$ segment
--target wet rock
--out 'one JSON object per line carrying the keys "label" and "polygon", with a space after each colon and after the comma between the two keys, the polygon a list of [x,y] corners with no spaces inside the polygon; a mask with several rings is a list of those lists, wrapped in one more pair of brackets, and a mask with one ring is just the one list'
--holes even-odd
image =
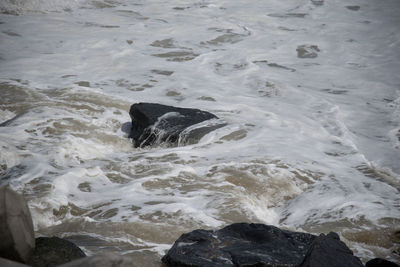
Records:
{"label": "wet rock", "polygon": [[0,189],[0,257],[6,258],[15,261],[26,262],[30,256],[35,246],[34,231],[30,212],[24,198],[7,186],[2,186]]}
{"label": "wet rock", "polygon": [[335,233],[332,232],[327,235],[322,234],[315,239],[312,243],[302,263],[299,267],[318,267],[322,266],[327,267],[340,267],[344,266],[349,267],[362,267],[364,266],[360,260],[360,259],[354,256],[352,251],[340,240],[339,236]]}
{"label": "wet rock", "polygon": [[109,252],[105,253],[72,261],[68,263],[58,266],[59,267],[133,267],[138,266],[133,263],[133,262],[131,258],[124,256],[119,255],[112,253]]}
{"label": "wet rock", "polygon": [[50,267],[55,266],[69,262],[73,260],[81,258],[86,256],[82,250],[77,246],[71,242],[67,240],[56,237],[40,237],[36,239],[36,247],[32,255],[28,261],[28,264],[37,267]]}
{"label": "wet rock", "polygon": [[399,267],[399,265],[393,262],[383,259],[379,258],[375,258],[367,262],[365,266],[368,267]]}
{"label": "wet rock", "polygon": [[282,230],[276,227],[260,224],[236,223],[217,231],[197,230],[183,235],[175,242],[173,246],[162,259],[165,264],[176,267],[185,266],[219,267],[232,266],[253,266],[294,267],[299,265],[302,261],[315,237],[314,235],[303,233]]}
{"label": "wet rock", "polygon": [[216,116],[208,112],[197,109],[184,108],[180,108],[158,104],[150,103],[138,103],[131,106],[129,114],[132,120],[132,125],[129,137],[133,139],[134,145],[136,147],[142,147],[155,144],[159,144],[163,142],[173,143],[172,144],[184,141],[184,143],[192,143],[198,140],[206,134],[216,129],[225,125],[226,124],[219,121],[214,121],[214,123],[206,123],[203,125],[199,123],[218,118]]}
{"label": "wet rock", "polygon": [[0,257],[0,266],[3,267],[28,267],[30,266],[17,262],[13,261],[3,258]]}
{"label": "wet rock", "polygon": [[318,57],[318,52],[320,52],[320,49],[315,45],[301,45],[296,48],[298,58],[314,58]]}

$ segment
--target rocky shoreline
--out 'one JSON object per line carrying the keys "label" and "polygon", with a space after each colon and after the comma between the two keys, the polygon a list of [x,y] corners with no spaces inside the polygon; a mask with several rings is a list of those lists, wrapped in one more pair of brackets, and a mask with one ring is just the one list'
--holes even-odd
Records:
{"label": "rocky shoreline", "polygon": [[[306,233],[287,231],[270,225],[245,223],[235,223],[219,230],[204,230],[200,229],[184,234],[178,238],[162,260],[165,265],[171,267],[215,267],[242,266],[301,267],[364,267],[363,263],[340,239],[336,233],[322,234],[318,236]],[[120,267],[137,266],[132,258],[107,252],[88,257],[80,248],[68,240],[56,237],[37,237],[32,247],[32,239],[34,235],[31,216],[24,198],[7,186],[2,186],[0,190],[0,217],[1,226],[0,236],[3,240],[0,249],[0,266],[7,267],[21,267],[25,266],[42,267]],[[365,267],[399,267],[396,263],[376,258],[366,263]]]}
{"label": "rocky shoreline", "polygon": [[[396,263],[377,258],[369,261],[364,265],[342,241],[337,233],[332,232],[317,236],[313,234],[289,231],[269,225],[246,223],[235,223],[218,230],[204,230],[200,229],[181,235],[162,259],[163,264],[170,267],[218,267],[241,266],[300,267],[399,267]],[[89,257],[77,246],[68,240],[56,237],[39,237],[35,239],[32,219],[27,204],[22,196],[7,186],[1,186],[0,191],[0,261],[0,266],[11,267],[31,266],[36,267],[81,267],[85,266],[102,267],[119,267],[136,266],[132,258],[107,252]],[[202,124],[198,127],[192,127],[207,120],[218,119],[215,115],[201,110],[179,108],[149,103],[139,103],[131,106],[130,113],[132,120],[130,135],[136,148],[166,142],[175,144],[182,138],[182,134],[194,142],[209,132],[225,125],[222,121],[211,124]]]}

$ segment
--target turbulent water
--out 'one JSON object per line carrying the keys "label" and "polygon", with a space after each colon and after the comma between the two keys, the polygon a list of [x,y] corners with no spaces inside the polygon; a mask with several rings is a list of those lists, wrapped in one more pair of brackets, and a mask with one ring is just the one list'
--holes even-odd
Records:
{"label": "turbulent water", "polygon": [[[260,222],[294,230],[316,233],[336,231],[363,261],[377,256],[399,262],[400,255],[400,0],[294,0],[210,1],[110,0],[1,0],[0,8],[0,184],[7,184],[24,195],[29,202],[37,235],[57,235],[72,240],[90,254],[106,250],[132,256],[139,265],[160,266],[160,259],[181,234],[198,228],[215,229],[234,222]],[[206,110],[226,121],[227,125],[208,134],[195,144],[174,147],[163,145],[144,148],[134,148],[127,132],[130,105],[139,102],[150,102]]]}

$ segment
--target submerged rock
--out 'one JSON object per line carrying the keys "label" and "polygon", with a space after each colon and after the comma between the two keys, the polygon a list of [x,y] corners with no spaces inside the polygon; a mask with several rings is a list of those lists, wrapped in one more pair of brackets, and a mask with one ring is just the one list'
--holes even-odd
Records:
{"label": "submerged rock", "polygon": [[315,239],[312,243],[302,263],[299,267],[318,267],[322,266],[327,267],[340,267],[344,266],[349,267],[362,267],[364,266],[360,260],[360,259],[354,256],[352,251],[340,240],[339,236],[335,233],[332,232],[327,235],[322,234]]}
{"label": "submerged rock", "polygon": [[56,237],[40,237],[36,239],[36,247],[31,257],[28,262],[28,264],[37,267],[50,267],[55,266],[69,262],[73,260],[81,258],[86,256],[84,252],[77,246],[73,243],[67,240]]}
{"label": "submerged rock", "polygon": [[[138,103],[132,105],[129,113],[132,120],[132,125],[129,137],[133,139],[135,147],[142,147],[165,142],[174,144],[179,142],[188,143],[193,143],[197,141],[206,134],[226,124],[218,120],[217,116],[208,112],[197,109],[185,108],[181,108],[151,103]],[[205,122],[214,118],[215,121],[207,123]],[[199,124],[203,122],[205,124]]]}
{"label": "submerged rock", "polygon": [[0,257],[1,257],[21,262],[26,262],[32,253],[35,246],[34,231],[30,212],[24,198],[7,186],[2,186],[0,189]]}
{"label": "submerged rock", "polygon": [[214,267],[237,266],[251,266],[294,267],[299,265],[302,261],[315,237],[314,235],[303,233],[282,230],[276,227],[260,224],[236,223],[217,231],[207,230],[197,230],[183,235],[175,242],[173,246],[162,259],[165,264],[176,267],[185,266]]}

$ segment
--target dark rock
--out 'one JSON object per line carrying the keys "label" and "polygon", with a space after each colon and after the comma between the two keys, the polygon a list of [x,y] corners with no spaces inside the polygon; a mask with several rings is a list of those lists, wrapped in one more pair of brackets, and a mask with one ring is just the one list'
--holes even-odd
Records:
{"label": "dark rock", "polygon": [[197,230],[183,235],[175,242],[173,246],[161,260],[169,266],[179,267],[188,266],[194,267],[198,266],[205,267],[247,266],[295,267],[299,265],[304,257],[315,236],[310,234],[281,230],[277,227],[260,224],[236,223],[217,231],[205,230]]}
{"label": "dark rock", "polygon": [[70,262],[59,266],[57,267],[134,267],[136,266],[133,262],[131,258],[124,256],[123,256],[108,252],[100,254],[97,255],[76,260]]}
{"label": "dark rock", "polygon": [[378,258],[376,258],[371,260],[366,263],[366,267],[399,267],[399,265],[393,262],[384,259]]}
{"label": "dark rock", "polygon": [[135,147],[142,147],[155,144],[159,144],[165,142],[175,144],[179,142],[188,143],[192,143],[197,141],[206,134],[216,129],[225,125],[219,121],[212,123],[202,125],[198,124],[211,119],[217,119],[216,116],[208,112],[197,109],[184,108],[180,108],[158,104],[148,103],[138,103],[131,106],[129,114],[132,120],[132,126],[129,137],[133,139]]}
{"label": "dark rock", "polygon": [[71,242],[67,240],[56,237],[40,237],[36,239],[36,247],[31,257],[27,263],[35,267],[50,267],[55,266],[69,262],[73,260],[81,258],[86,256],[82,250],[77,246]]}
{"label": "dark rock", "polygon": [[30,211],[23,197],[7,186],[2,186],[0,189],[0,257],[6,258],[15,261],[26,262],[30,256],[35,246],[34,231]]}
{"label": "dark rock", "polygon": [[340,240],[339,236],[335,233],[332,232],[327,235],[322,234],[315,239],[312,243],[300,267],[344,267],[342,266],[351,267],[362,267],[364,266],[360,260],[360,259],[354,256],[352,251]]}

